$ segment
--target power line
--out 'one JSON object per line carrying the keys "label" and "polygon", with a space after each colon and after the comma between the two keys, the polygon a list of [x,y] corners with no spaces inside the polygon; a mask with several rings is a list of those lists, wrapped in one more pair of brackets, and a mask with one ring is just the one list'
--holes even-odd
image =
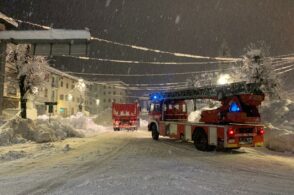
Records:
{"label": "power line", "polygon": [[30,22],[17,19],[13,19],[20,23],[24,23],[34,26],[42,28],[47,30],[52,29],[51,27],[44,25],[42,25]]}
{"label": "power line", "polygon": [[76,59],[85,60],[89,60],[105,62],[121,63],[130,64],[144,64],[163,65],[196,65],[215,64],[223,64],[236,63],[236,61],[213,61],[195,62],[172,62],[174,61],[168,62],[164,62],[146,61],[128,60],[111,59],[99,58],[95,58],[78,56],[62,55],[63,57],[67,57]]}
{"label": "power line", "polygon": [[[181,84],[185,84],[188,82],[175,82],[171,83],[159,83],[153,84],[155,83],[143,84],[127,84],[126,83],[127,87],[131,87],[136,86],[143,87],[147,86],[145,87],[152,86],[172,86]],[[92,81],[93,83],[101,85],[107,85],[110,84],[106,82],[102,82]],[[117,86],[121,84],[113,84],[114,86],[118,85]]]}
{"label": "power line", "polygon": [[283,70],[289,68],[294,67],[294,64],[293,64],[283,67],[275,69],[274,71],[278,71]]}
{"label": "power line", "polygon": [[159,76],[164,76],[181,75],[188,75],[192,74],[207,73],[218,72],[220,71],[233,70],[233,68],[230,68],[221,70],[201,71],[188,72],[174,73],[167,73],[149,74],[112,74],[94,73],[90,73],[72,72],[69,71],[65,73],[69,74],[83,75],[92,76],[111,76],[128,77],[142,77]]}
{"label": "power line", "polygon": [[240,61],[243,59],[241,58],[237,58],[219,57],[214,57],[204,56],[189,54],[174,52],[165,51],[157,49],[150,48],[134,45],[126,44],[108,40],[96,37],[91,37],[91,40],[95,40],[97,41],[106,43],[120,46],[127,47],[138,50],[152,52],[164,54],[172,55],[176,57],[181,57],[197,59],[207,59],[211,60],[228,61]]}
{"label": "power line", "polygon": [[[157,49],[156,49],[140,46],[128,44],[126,44],[118,42],[100,38],[91,36],[91,40],[95,40],[97,41],[115,45],[127,47],[138,50],[166,54],[172,55],[177,57],[181,57],[197,59],[206,59],[224,61],[229,61],[234,62],[239,61],[243,61],[243,59],[241,58],[218,57],[216,57],[203,56],[199,55],[189,54],[174,52],[165,51]],[[48,30],[52,29],[50,26],[44,25],[39,24],[31,22],[18,19],[14,19],[17,21],[21,23],[25,23],[30,25],[35,26]],[[292,54],[278,55],[280,56],[267,57],[274,60],[279,59],[283,60],[283,59],[287,60],[288,59],[294,60],[294,53],[290,53]]]}
{"label": "power line", "polygon": [[280,75],[288,72],[294,70],[294,68],[292,68],[287,70],[286,70],[282,72],[279,72],[276,74]]}
{"label": "power line", "polygon": [[[215,57],[203,56],[191,54],[189,54],[174,52],[165,51],[157,49],[149,48],[141,46],[126,44],[108,40],[96,37],[91,37],[91,40],[93,40],[110,44],[127,47],[138,50],[152,52],[165,54],[172,55],[177,57],[181,57],[197,59],[205,59],[223,61],[240,61],[243,59],[241,58],[237,58],[219,57]],[[29,24],[33,26],[36,26],[47,30],[52,29],[51,27],[30,22],[16,19],[19,22]]]}

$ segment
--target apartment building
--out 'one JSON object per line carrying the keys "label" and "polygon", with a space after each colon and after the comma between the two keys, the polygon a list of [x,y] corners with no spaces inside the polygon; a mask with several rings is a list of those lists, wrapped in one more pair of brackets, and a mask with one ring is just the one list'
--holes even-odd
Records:
{"label": "apartment building", "polygon": [[[53,115],[57,115],[65,117],[81,112],[92,114],[96,114],[112,106],[112,102],[119,102],[124,103],[128,101],[126,90],[127,85],[123,82],[119,81],[95,82],[89,82],[82,79],[65,73],[52,67],[47,66],[44,81],[38,88],[38,93],[34,96],[31,95],[27,103],[28,107],[28,118],[34,118],[38,115],[48,114],[48,108],[45,104],[45,102],[57,102],[57,104],[53,110]],[[5,112],[14,112],[10,114],[18,112],[20,108],[20,99],[19,86],[15,79],[16,75],[12,76],[14,79],[9,78],[9,72],[15,72],[15,65],[6,63],[5,70],[4,94],[3,99]]]}
{"label": "apartment building", "polygon": [[113,102],[127,103],[128,101],[127,92],[126,90],[127,84],[121,81],[102,81],[104,82],[99,82],[91,83],[88,87],[88,91],[87,95],[88,101],[86,102],[86,106],[89,111],[91,114],[95,114],[107,109],[111,108]]}
{"label": "apartment building", "polygon": [[[80,78],[67,74],[63,73],[63,72],[48,66],[48,72],[45,80],[45,84],[40,91],[37,96],[40,104],[37,106],[38,114],[44,114],[47,112],[45,107],[44,102],[57,102],[57,106],[54,106],[54,115],[59,115],[65,117],[75,114],[75,113],[85,111],[83,108],[83,105],[85,101],[85,90],[80,88],[79,83],[85,83]],[[83,87],[86,89],[86,86]]]}
{"label": "apartment building", "polygon": [[[7,68],[6,67],[5,61],[6,47],[6,43],[4,42],[0,42],[0,73],[1,71],[0,78],[0,113],[1,115],[3,109],[7,108],[16,107],[18,106],[19,94],[17,94],[17,91],[14,85],[13,86],[9,82],[9,84],[6,82],[6,87],[5,84],[5,74],[4,74]],[[13,19],[0,12],[0,31],[2,31],[14,29],[18,27],[18,23]],[[10,85],[13,87],[9,88],[7,85]]]}

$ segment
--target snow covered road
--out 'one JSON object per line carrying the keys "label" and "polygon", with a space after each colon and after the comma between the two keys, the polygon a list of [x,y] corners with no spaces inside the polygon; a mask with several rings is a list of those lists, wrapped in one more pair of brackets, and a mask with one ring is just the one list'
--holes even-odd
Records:
{"label": "snow covered road", "polygon": [[[197,151],[191,143],[184,143],[161,137],[159,142],[150,139],[150,133],[146,131],[124,132],[106,132],[90,138],[71,139],[56,143],[51,147],[40,149],[40,145],[34,144],[26,144],[12,147],[22,147],[25,152],[32,155],[13,161],[0,161],[0,194],[273,194],[294,194],[294,156],[290,154],[282,154],[262,149],[243,149],[231,153],[217,152],[209,153]],[[73,149],[67,150],[62,149],[67,143]]]}

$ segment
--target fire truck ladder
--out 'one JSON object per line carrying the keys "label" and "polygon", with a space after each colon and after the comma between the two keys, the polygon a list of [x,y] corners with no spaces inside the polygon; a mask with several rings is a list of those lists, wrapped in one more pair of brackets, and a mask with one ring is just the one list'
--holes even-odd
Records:
{"label": "fire truck ladder", "polygon": [[236,82],[237,83],[233,83],[225,85],[205,86],[207,87],[191,88],[164,92],[154,93],[150,94],[150,98],[152,101],[171,100],[177,100],[186,99],[184,100],[193,99],[212,99],[221,100],[227,97],[244,94],[251,94],[262,95],[263,93],[260,89],[260,84],[256,83]]}

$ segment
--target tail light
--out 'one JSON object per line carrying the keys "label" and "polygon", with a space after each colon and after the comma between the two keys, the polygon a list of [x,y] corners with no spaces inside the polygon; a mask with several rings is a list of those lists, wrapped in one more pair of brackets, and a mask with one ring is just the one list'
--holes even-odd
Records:
{"label": "tail light", "polygon": [[265,132],[263,128],[260,128],[257,132],[258,135],[264,135]]}
{"label": "tail light", "polygon": [[234,136],[235,134],[235,130],[233,128],[229,128],[227,132],[228,136]]}

